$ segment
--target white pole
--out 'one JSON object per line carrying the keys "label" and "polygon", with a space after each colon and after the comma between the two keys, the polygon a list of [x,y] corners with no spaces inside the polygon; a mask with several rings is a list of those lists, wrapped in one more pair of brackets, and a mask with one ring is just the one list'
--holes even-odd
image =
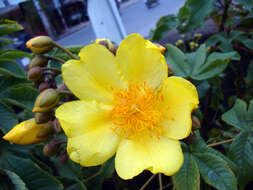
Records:
{"label": "white pole", "polygon": [[121,40],[125,38],[126,36],[126,32],[120,16],[119,12],[115,3],[115,0],[88,0],[88,12],[91,23],[96,36],[96,38],[107,38],[119,44]]}

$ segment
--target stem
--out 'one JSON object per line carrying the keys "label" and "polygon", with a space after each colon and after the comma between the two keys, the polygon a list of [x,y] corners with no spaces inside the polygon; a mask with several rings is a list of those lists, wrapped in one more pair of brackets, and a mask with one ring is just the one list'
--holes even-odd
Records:
{"label": "stem", "polygon": [[225,0],[224,3],[224,11],[222,16],[222,20],[220,24],[219,31],[220,32],[224,31],[225,25],[228,15],[228,10],[232,0]]}
{"label": "stem", "polygon": [[144,190],[147,186],[153,179],[157,174],[153,174],[146,182],[139,190]]}
{"label": "stem", "polygon": [[51,71],[57,74],[60,74],[61,72],[61,70],[54,68],[50,68],[46,67],[41,69],[44,71]]}
{"label": "stem", "polygon": [[63,64],[65,63],[65,60],[55,57],[49,56],[43,56],[51,60],[53,60],[59,62]]}
{"label": "stem", "polygon": [[233,138],[231,139],[230,139],[218,142],[209,144],[206,146],[211,147],[212,147],[216,146],[227,143],[234,141],[234,138]]}
{"label": "stem", "polygon": [[99,171],[87,178],[82,181],[87,182],[91,180],[102,173],[104,167],[104,163],[103,166],[102,164],[99,170]]}
{"label": "stem", "polygon": [[68,50],[64,47],[60,45],[55,42],[54,43],[55,46],[63,51],[72,58],[74,59],[78,59],[78,57],[73,54]]}
{"label": "stem", "polygon": [[158,174],[159,180],[159,190],[163,190],[162,179],[162,174],[160,173]]}
{"label": "stem", "polygon": [[69,91],[65,90],[66,91],[62,90],[56,90],[62,95],[73,95],[73,93]]}
{"label": "stem", "polygon": [[[162,189],[165,189],[171,186],[172,185],[174,184],[172,183],[167,183],[169,184],[164,185]],[[157,190],[161,190],[159,189],[161,188],[157,189]]]}

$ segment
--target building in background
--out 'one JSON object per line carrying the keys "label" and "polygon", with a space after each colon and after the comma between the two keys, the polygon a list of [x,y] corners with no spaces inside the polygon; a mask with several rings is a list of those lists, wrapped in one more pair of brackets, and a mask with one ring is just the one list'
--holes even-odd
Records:
{"label": "building in background", "polygon": [[76,27],[80,27],[84,22],[88,20],[87,10],[87,0],[0,0],[0,19],[9,19],[14,20],[21,24],[25,28],[25,32],[31,36],[44,35],[48,35],[54,39],[58,38],[62,35],[72,31]]}

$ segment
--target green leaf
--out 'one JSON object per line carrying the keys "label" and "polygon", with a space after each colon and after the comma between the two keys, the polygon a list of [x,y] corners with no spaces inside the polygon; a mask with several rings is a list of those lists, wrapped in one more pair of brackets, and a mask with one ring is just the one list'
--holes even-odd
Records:
{"label": "green leaf", "polygon": [[177,190],[199,190],[200,188],[200,176],[198,167],[196,162],[192,155],[188,153],[184,153],[184,161],[183,165],[179,171],[174,175],[172,177],[173,183]]}
{"label": "green leaf", "polygon": [[54,177],[45,171],[40,168],[39,166],[29,159],[18,157],[11,154],[5,154],[4,158],[3,158],[1,163],[0,163],[2,168],[9,170],[16,173],[25,183],[28,189],[45,190],[61,190],[63,189],[63,185]]}
{"label": "green leaf", "polygon": [[206,183],[220,190],[237,190],[237,186],[236,179],[232,171],[230,170],[225,161],[215,155],[208,153],[194,153],[194,158],[195,158],[200,171],[202,177]]}
{"label": "green leaf", "polygon": [[37,89],[31,87],[26,84],[21,84],[19,85],[13,86],[7,89],[7,90],[0,94],[0,99],[1,99],[10,104],[15,105],[20,107],[31,111],[33,107],[34,103],[35,100],[38,94],[39,93]]}
{"label": "green leaf", "polygon": [[17,59],[25,57],[31,58],[31,54],[28,53],[23,51],[17,50],[5,50],[1,52],[0,53],[0,59]]}
{"label": "green leaf", "polygon": [[7,59],[0,59],[0,74],[8,75],[18,78],[22,78],[22,79],[26,78],[25,74],[21,66],[17,63],[11,60]]}
{"label": "green leaf", "polygon": [[6,19],[2,19],[4,20],[0,20],[0,36],[3,35],[11,34],[12,33],[18,31],[23,30],[23,27],[17,23],[17,22]]}
{"label": "green leaf", "polygon": [[202,24],[204,23],[205,18],[207,18],[211,12],[213,8],[213,0],[187,0],[184,5],[179,11],[178,16],[181,22],[181,26],[179,28],[180,31],[183,32],[189,32],[196,28]]}
{"label": "green leaf", "polygon": [[248,182],[252,181],[253,171],[253,137],[251,132],[251,134],[245,131],[236,136],[235,140],[231,143],[229,150],[229,155],[231,159],[232,160],[239,166],[238,181],[240,188],[240,189],[244,189],[245,185],[247,185]]}
{"label": "green leaf", "polygon": [[177,25],[178,27],[179,22],[178,18],[174,15],[168,15],[160,18],[156,25],[156,29],[154,31],[152,36],[152,40],[159,40],[163,38],[169,31],[176,29]]}
{"label": "green leaf", "polygon": [[7,38],[1,38],[0,41],[0,49],[5,48],[3,47],[11,44],[13,44],[13,40],[11,40]]}
{"label": "green leaf", "polygon": [[165,55],[167,63],[168,64],[172,66],[174,70],[175,75],[181,76],[182,77],[186,77],[190,75],[191,70],[191,66],[185,61],[187,60],[183,52],[178,48],[170,44],[167,44],[166,49],[167,47],[167,51]]}
{"label": "green leaf", "polygon": [[228,111],[222,115],[222,120],[226,122],[226,123],[235,127],[238,129],[245,131],[252,130],[253,124],[253,100],[250,101],[250,103],[248,111],[247,110],[247,103],[240,99],[237,99],[233,107]]}
{"label": "green leaf", "polygon": [[[20,178],[18,175],[11,171],[7,170],[2,170],[5,174],[6,175],[7,175],[9,179],[10,179],[12,184],[14,185],[15,189],[16,190],[28,190],[25,184]],[[0,173],[1,175],[1,171],[0,169]]]}
{"label": "green leaf", "polygon": [[209,153],[218,157],[221,159],[223,159],[231,169],[235,172],[237,172],[238,169],[235,163],[232,161],[222,153],[216,150],[211,147],[208,147],[206,143],[202,137],[197,133],[197,138],[194,143],[190,145],[191,148],[193,153]]}
{"label": "green leaf", "polygon": [[174,74],[183,77],[189,77],[196,80],[204,80],[212,78],[220,74],[226,68],[229,61],[229,59],[238,60],[241,58],[237,52],[221,53],[214,53],[210,54],[206,59],[206,48],[204,44],[200,46],[196,52],[184,54],[181,50],[176,47],[169,44],[167,46],[167,51],[165,55],[166,56],[167,64],[169,64],[174,70]]}
{"label": "green leaf", "polygon": [[5,134],[9,131],[17,124],[18,124],[18,119],[16,115],[12,109],[8,106],[0,101],[0,128],[4,133]]}

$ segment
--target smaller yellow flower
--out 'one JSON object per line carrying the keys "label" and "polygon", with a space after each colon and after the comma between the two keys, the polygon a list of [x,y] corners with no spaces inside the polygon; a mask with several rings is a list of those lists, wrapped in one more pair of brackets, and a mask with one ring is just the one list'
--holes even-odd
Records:
{"label": "smaller yellow flower", "polygon": [[36,124],[35,119],[31,119],[22,122],[17,125],[4,136],[3,139],[8,141],[12,143],[23,145],[34,144],[39,143],[44,141],[47,137],[38,137],[39,132],[44,128],[44,125],[42,124]]}

